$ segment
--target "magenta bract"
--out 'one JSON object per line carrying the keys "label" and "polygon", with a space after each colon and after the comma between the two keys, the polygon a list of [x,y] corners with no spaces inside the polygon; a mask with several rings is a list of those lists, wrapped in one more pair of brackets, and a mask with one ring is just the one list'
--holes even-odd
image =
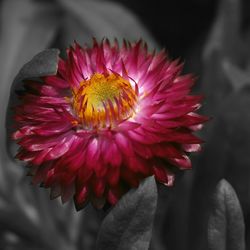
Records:
{"label": "magenta bract", "polygon": [[51,198],[61,196],[63,203],[73,196],[77,209],[82,208],[86,202],[91,201],[95,207],[101,207],[106,203],[115,204],[122,195],[131,187],[137,187],[140,181],[146,177],[152,175],[160,182],[168,186],[172,186],[174,179],[174,170],[178,168],[183,170],[192,168],[188,153],[200,150],[201,140],[192,133],[201,128],[207,118],[196,113],[203,97],[190,95],[190,91],[195,79],[190,75],[181,75],[182,64],[177,61],[170,61],[164,52],[148,52],[146,44],[141,41],[134,44],[125,41],[120,49],[116,40],[112,46],[107,39],[98,44],[94,39],[93,48],[82,47],[76,43],[68,51],[67,59],[59,59],[57,75],[43,77],[38,80],[29,80],[24,83],[25,92],[20,96],[21,104],[15,108],[15,117],[18,127],[13,137],[21,145],[16,157],[22,161],[26,161],[33,179],[33,183],[42,183],[46,187],[51,188]]}

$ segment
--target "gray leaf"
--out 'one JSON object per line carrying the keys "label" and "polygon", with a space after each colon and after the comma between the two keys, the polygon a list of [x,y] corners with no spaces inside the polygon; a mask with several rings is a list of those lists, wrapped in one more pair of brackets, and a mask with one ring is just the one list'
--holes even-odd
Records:
{"label": "gray leaf", "polygon": [[235,192],[233,188],[226,180],[222,179],[218,184],[214,193],[213,198],[212,210],[209,218],[208,227],[208,244],[210,250],[245,250],[245,240],[244,242],[245,229],[241,207],[239,201]]}
{"label": "gray leaf", "polygon": [[2,2],[0,16],[1,14],[0,30],[1,34],[0,47],[0,66],[1,70],[0,79],[0,98],[1,102],[0,111],[0,115],[2,118],[0,121],[0,190],[8,189],[12,184],[12,178],[17,179],[20,174],[20,169],[17,169],[13,163],[9,158],[7,154],[5,141],[6,139],[5,127],[6,123],[5,116],[7,109],[11,83],[21,66],[29,60],[33,55],[46,48],[52,41],[56,33],[60,19],[57,12],[52,4],[43,4],[29,0],[6,0]]}
{"label": "gray leaf", "polygon": [[241,33],[241,8],[242,1],[238,0],[220,0],[219,5],[218,12],[204,48],[203,55],[204,66],[202,92],[206,94],[206,99],[209,100],[208,104],[205,108],[208,114],[216,114],[218,107],[225,98],[236,89],[241,88],[241,82],[233,84],[228,80],[229,79],[225,71],[224,59],[228,60],[235,65],[244,65],[249,54],[248,44],[245,40]]}
{"label": "gray leaf", "polygon": [[229,60],[228,59],[224,59],[222,63],[222,66],[224,70],[226,75],[231,83],[235,91],[238,91],[246,86],[250,85],[250,72],[246,71],[245,71],[241,69],[235,65]]}
{"label": "gray leaf", "polygon": [[243,53],[242,52],[243,47],[241,46],[242,42],[240,39],[241,12],[241,0],[220,0],[217,15],[213,25],[209,36],[207,41],[203,56],[204,56],[205,62],[209,58],[214,51],[219,51],[223,54],[229,54],[234,57],[238,57],[239,52]]}
{"label": "gray leaf", "polygon": [[157,203],[157,189],[154,177],[149,177],[140,184],[138,189],[130,190],[109,213],[104,220],[101,226],[97,242],[97,249],[100,250],[144,250],[148,249],[152,233],[152,226]]}
{"label": "gray leaf", "polygon": [[[10,229],[19,234],[23,232],[21,235],[23,239],[30,237],[36,239],[36,243],[40,245],[44,245],[53,249],[57,247],[64,249],[62,246],[65,246],[65,250],[69,248],[65,239],[61,237],[55,223],[56,219],[49,205],[55,205],[50,201],[47,194],[45,197],[45,190],[36,190],[35,194],[30,191],[36,188],[27,186],[27,183],[19,183],[19,177],[14,180],[15,184],[12,183],[12,199],[8,200],[9,206],[18,207],[17,211],[11,211],[9,215],[5,217],[4,216],[0,218],[1,223],[5,223],[7,227],[11,226],[11,222],[17,223]],[[57,71],[59,52],[57,49],[47,49],[33,57],[34,58],[23,66],[16,77],[11,87],[8,110],[6,114],[6,127],[10,128],[12,123],[11,120],[11,109],[14,105],[16,101],[15,90],[20,89],[22,86],[21,81],[28,78],[39,77],[46,75],[54,75]],[[10,217],[18,213],[21,215],[17,216],[23,220],[9,220]],[[3,167],[10,167],[11,161],[9,160]],[[23,226],[24,224],[29,225],[24,230]],[[55,241],[48,241],[52,236]],[[11,145],[9,140],[7,146]],[[8,175],[8,180],[12,177]],[[0,212],[4,214],[4,209]],[[43,225],[40,229],[40,224]],[[8,173],[9,174],[10,169],[8,169]],[[57,214],[59,213],[57,209]]]}
{"label": "gray leaf", "polygon": [[[14,121],[11,121],[11,109],[15,106],[16,100],[17,102],[15,95],[15,90],[20,89],[22,85],[21,86],[21,81],[25,79],[36,77],[39,77],[48,75],[52,75],[56,74],[57,70],[59,55],[59,50],[55,49],[47,49],[33,57],[33,59],[24,65],[16,77],[11,87],[9,100],[8,107],[6,114],[6,127],[9,135],[10,132],[8,130],[12,127],[11,124]],[[10,141],[7,141],[8,147],[10,147]]]}

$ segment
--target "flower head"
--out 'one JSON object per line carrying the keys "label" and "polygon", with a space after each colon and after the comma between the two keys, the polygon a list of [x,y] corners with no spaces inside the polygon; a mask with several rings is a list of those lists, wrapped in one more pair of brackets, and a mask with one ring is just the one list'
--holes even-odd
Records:
{"label": "flower head", "polygon": [[148,52],[147,45],[140,41],[134,44],[124,42],[120,49],[116,40],[112,46],[107,39],[98,44],[94,39],[93,48],[82,47],[76,43],[67,52],[66,60],[60,59],[58,65],[58,71],[56,75],[42,77],[36,80],[24,81],[25,92],[20,96],[21,104],[15,108],[15,116],[18,126],[12,137],[18,141],[20,148],[16,157],[21,160],[26,161],[33,179],[33,183],[42,183],[46,187],[51,187],[51,198],[61,196],[63,203],[73,196],[77,209],[82,208],[89,200],[97,207],[102,207],[106,202],[113,205],[131,187],[137,187],[141,179],[153,174],[158,181],[168,186],[172,186],[174,179],[174,173],[176,169],[191,169],[191,164],[188,154],[193,151],[198,151],[202,141],[194,135],[193,131],[200,129],[207,118],[194,113],[200,106],[201,96],[188,95],[195,79],[190,75],[181,75],[182,65],[175,61],[170,61],[164,53]]}

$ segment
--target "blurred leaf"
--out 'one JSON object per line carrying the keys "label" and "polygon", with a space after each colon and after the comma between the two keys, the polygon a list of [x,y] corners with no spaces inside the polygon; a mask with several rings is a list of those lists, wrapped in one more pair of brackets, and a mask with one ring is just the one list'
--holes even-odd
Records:
{"label": "blurred leaf", "polygon": [[[202,90],[206,97],[206,103],[204,107],[205,112],[214,118],[210,124],[206,127],[206,143],[202,154],[195,169],[192,193],[189,232],[190,242],[189,249],[194,250],[206,249],[207,245],[207,236],[205,233],[209,214],[208,207],[209,203],[208,198],[212,194],[214,187],[221,178],[227,178],[234,186],[239,196],[241,201],[250,190],[247,184],[249,177],[249,156],[248,152],[249,144],[249,90],[244,86],[246,82],[246,75],[241,75],[241,70],[246,68],[249,60],[249,46],[242,33],[241,25],[242,21],[241,8],[242,1],[238,0],[220,0],[217,14],[206,44],[203,56],[204,63],[203,68]],[[244,207],[249,209],[249,203],[246,202]]]}
{"label": "blurred leaf", "polygon": [[[59,50],[55,49],[48,49],[39,53],[33,57],[30,61],[23,65],[16,77],[11,86],[10,92],[9,107],[8,111],[6,115],[8,118],[10,110],[12,109],[15,104],[16,100],[16,95],[15,91],[22,88],[22,80],[31,78],[44,76],[49,75],[55,75],[57,71],[57,68],[59,56]],[[7,124],[7,129],[11,128],[11,124]],[[8,123],[8,119],[6,118],[7,119],[7,123]]]}
{"label": "blurred leaf", "polygon": [[105,211],[101,210],[96,210],[92,205],[88,205],[84,210],[80,212],[75,212],[79,214],[83,213],[84,211],[84,220],[81,224],[79,228],[75,229],[76,230],[77,230],[78,241],[78,245],[77,249],[82,250],[91,250],[95,249],[96,241],[98,233],[98,231],[100,228],[103,218],[106,213]]}
{"label": "blurred leaf", "polygon": [[149,250],[167,250],[166,245],[166,241],[168,242],[166,238],[166,231],[168,235],[169,233],[170,235],[170,230],[168,230],[169,222],[168,218],[166,218],[169,213],[173,199],[173,187],[172,187],[168,189],[167,190],[165,185],[159,184],[161,185],[157,185],[158,191],[157,207],[156,209],[153,227],[152,237]]}
{"label": "blurred leaf", "polygon": [[229,81],[225,71],[225,67],[227,68],[228,64],[225,65],[225,61],[229,62],[234,65],[242,67],[247,63],[250,51],[248,44],[241,33],[242,32],[241,25],[242,20],[241,13],[241,0],[220,0],[217,14],[205,45],[203,56],[204,66],[202,83],[203,81],[202,90],[206,96],[207,104],[205,108],[209,113],[214,114],[216,113],[222,100],[235,90],[241,88],[241,82],[233,82]]}
{"label": "blurred leaf", "polygon": [[17,73],[18,69],[25,63],[35,54],[46,48],[51,42],[54,37],[58,27],[60,19],[59,13],[52,4],[40,4],[37,2],[30,0],[5,0],[2,5],[1,18],[1,35],[0,48],[2,56],[0,61],[0,65],[2,70],[1,79],[6,85],[6,81],[13,80],[13,78]]}
{"label": "blurred leaf", "polygon": [[230,146],[228,140],[228,125],[226,121],[220,117],[216,117],[210,124],[211,128],[211,132],[209,136],[208,140],[204,146],[203,152],[197,162],[195,170],[194,177],[193,185],[191,195],[189,221],[189,244],[190,244],[188,249],[193,250],[206,250],[207,242],[207,236],[206,232],[207,228],[208,214],[209,201],[208,197],[212,195],[214,188],[220,179],[224,177],[225,169],[226,169]]}
{"label": "blurred leaf", "polygon": [[215,51],[220,52],[224,55],[229,55],[233,57],[233,58],[238,57],[243,53],[244,49],[242,40],[240,38],[241,14],[241,0],[220,0],[219,3],[217,14],[206,44],[203,55],[205,61],[208,60],[211,55]]}
{"label": "blurred leaf", "polygon": [[[40,190],[35,193],[30,190],[35,188],[33,187],[28,187],[26,182],[24,182],[22,187],[14,186],[15,190],[14,194],[13,194],[16,205],[19,210],[18,213],[22,213],[23,222],[21,224],[19,219],[16,222],[16,226],[10,229],[20,235],[20,230],[26,233],[21,238],[29,237],[32,239],[36,239],[36,244],[48,246],[49,247],[55,249],[59,246],[63,246],[68,250],[66,241],[61,237],[57,227],[56,222],[58,211],[53,211],[51,208],[52,203],[47,196],[49,195],[44,190]],[[33,57],[30,61],[23,66],[16,77],[11,87],[9,105],[9,109],[7,113],[7,128],[11,127],[10,114],[11,109],[15,104],[16,99],[15,96],[15,91],[21,87],[21,81],[30,78],[56,74],[59,55],[59,51],[56,49],[47,49]],[[5,222],[7,228],[12,222],[8,220],[6,221],[2,218],[2,223]],[[27,233],[23,228],[24,222],[27,226]],[[49,241],[50,237],[53,237],[54,241]],[[67,217],[71,217],[71,213],[68,213]],[[15,230],[19,227],[19,231]],[[13,212],[17,213],[17,211],[11,211]]]}
{"label": "blurred leaf", "polygon": [[244,87],[248,85],[250,85],[250,71],[248,72],[241,69],[229,61],[230,60],[225,59],[222,63],[222,66],[229,80],[235,91],[238,91]]}
{"label": "blurred leaf", "polygon": [[[249,131],[250,117],[249,107],[250,105],[250,88],[245,88],[233,93],[222,101],[221,106],[217,108],[217,115],[211,123],[211,133],[205,145],[203,153],[198,162],[196,170],[192,193],[190,223],[189,236],[191,244],[190,249],[206,249],[206,237],[205,232],[209,213],[208,209],[209,205],[209,198],[213,194],[215,186],[221,178],[227,178],[236,190],[242,205],[243,211],[247,214],[250,208],[249,191],[249,185],[250,171],[249,167],[250,163],[249,151],[250,145],[250,129]],[[244,219],[249,223],[249,216]]]}
{"label": "blurred leaf", "polygon": [[117,38],[119,40],[126,39],[132,41],[137,40],[141,38],[147,42],[150,48],[157,48],[157,43],[135,15],[119,3],[112,1],[84,0],[86,1],[76,0],[69,1],[67,0],[57,0],[61,3],[65,10],[71,17],[67,17],[65,20],[66,24],[62,26],[63,30],[62,36],[64,37],[64,46],[69,46],[72,42],[75,39],[81,43],[92,42],[92,37],[96,37],[99,40],[105,37],[111,39]]}
{"label": "blurred leaf", "polygon": [[0,99],[1,101],[0,114],[2,118],[0,122],[0,190],[8,189],[8,188],[12,183],[10,179],[13,176],[20,176],[20,170],[14,167],[14,164],[9,159],[6,152],[5,140],[6,136],[5,132],[5,114],[7,109],[9,94],[11,83],[21,66],[29,60],[35,54],[46,48],[50,44],[56,33],[59,22],[59,14],[55,9],[53,5],[48,3],[40,3],[30,0],[7,0],[3,1],[0,16],[1,16],[0,29],[1,34],[0,47],[0,66],[1,70],[0,79]]}
{"label": "blurred leaf", "polygon": [[[40,233],[34,220],[37,216],[38,211],[34,210],[33,204],[27,199],[28,192],[22,187],[17,184],[24,169],[16,166],[13,160],[8,157],[6,147],[5,115],[7,110],[7,106],[9,101],[9,94],[12,82],[20,67],[29,60],[32,56],[48,46],[54,37],[57,29],[59,19],[57,13],[51,4],[38,4],[34,1],[26,0],[21,1],[15,0],[3,1],[1,8],[1,30],[0,51],[1,55],[0,62],[1,71],[0,80],[0,94],[1,104],[0,113],[2,118],[0,121],[0,182],[0,193],[5,205],[0,208],[1,217],[0,224],[4,225],[4,229],[10,229],[17,232],[23,239],[27,238],[29,242],[33,235],[37,243],[45,244],[45,246],[51,245],[45,235]],[[12,96],[12,100],[16,99],[16,96]],[[8,111],[7,115],[11,115]]]}
{"label": "blurred leaf", "polygon": [[[161,190],[165,193],[167,192],[169,197],[167,202],[166,197],[163,201],[158,201],[157,210],[160,204],[163,204],[160,208],[162,215],[159,219],[163,225],[161,233],[161,237],[168,249],[173,250],[187,250],[188,238],[188,219],[189,213],[190,201],[192,182],[192,177],[193,171],[188,171],[183,174],[183,176],[178,176],[175,185],[168,190]],[[166,247],[162,248],[158,248],[162,250],[166,250]],[[193,158],[191,163],[194,163],[195,158]],[[156,218],[159,216],[156,214]],[[159,250],[156,247],[155,250]],[[155,226],[154,231],[155,233]],[[154,234],[153,237],[154,240]]]}
{"label": "blurred leaf", "polygon": [[[56,201],[50,201],[48,194],[43,190],[28,186],[28,177],[21,178],[23,179],[16,178],[14,185],[13,184],[5,192],[5,199],[6,203],[0,209],[0,214],[2,214],[0,221],[1,225],[4,225],[4,228],[15,234],[19,237],[19,245],[25,244],[25,242],[29,242],[30,248],[35,249],[41,248],[48,249],[54,249],[71,250],[77,240],[79,225],[81,221],[80,216],[74,211],[72,203],[62,207],[62,205],[58,206]],[[6,115],[7,123],[7,128],[12,127],[8,122],[10,116],[10,110],[13,106],[16,100],[14,91],[22,87],[21,81],[24,79],[42,76],[45,75],[52,75],[57,72],[57,68],[59,52],[57,49],[48,49],[34,56],[32,60],[25,64],[21,69],[19,73],[16,77],[11,87],[11,93],[9,103],[9,109]],[[13,221],[12,217],[18,218]],[[10,191],[12,195],[8,195]],[[49,240],[53,237],[53,241]],[[65,220],[66,216],[68,220]]]}
{"label": "blurred leaf", "polygon": [[244,238],[245,234],[245,229],[241,207],[239,201],[235,192],[233,188],[226,180],[222,179],[218,184],[214,193],[213,198],[212,210],[209,218],[208,227],[208,242],[210,250],[245,250],[245,242]]}
{"label": "blurred leaf", "polygon": [[[55,49],[49,49],[51,50],[46,50],[40,53],[34,57],[31,61],[27,63],[23,66],[13,82],[10,88],[10,93],[8,102],[8,109],[6,106],[6,123],[5,121],[7,132],[7,151],[14,151],[14,152],[10,152],[10,156],[14,158],[15,153],[16,153],[16,149],[17,145],[10,140],[10,132],[13,127],[12,115],[11,111],[17,101],[15,91],[22,86],[21,81],[24,79],[46,75],[55,74],[57,70],[57,63],[58,59],[59,51]],[[6,152],[6,144],[4,144],[5,148],[4,147],[4,152]],[[3,165],[0,165],[0,167],[7,168]],[[6,169],[5,171],[10,171],[10,169]],[[14,146],[11,145],[14,144]]]}
{"label": "blurred leaf", "polygon": [[153,222],[157,201],[157,189],[154,177],[149,177],[143,181],[137,189],[130,190],[117,204],[109,213],[104,220],[101,226],[97,242],[97,249],[100,250],[104,249],[115,250],[131,250],[135,249],[140,250],[145,250],[149,248],[152,231]]}

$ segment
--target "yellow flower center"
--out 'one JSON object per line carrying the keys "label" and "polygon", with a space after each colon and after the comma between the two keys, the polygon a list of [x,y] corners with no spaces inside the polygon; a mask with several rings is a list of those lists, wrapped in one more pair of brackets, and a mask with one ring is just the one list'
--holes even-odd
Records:
{"label": "yellow flower center", "polygon": [[129,118],[133,114],[135,103],[136,105],[138,91],[136,84],[134,90],[129,81],[117,74],[110,74],[106,75],[98,73],[94,73],[90,79],[81,81],[79,88],[73,90],[73,98],[72,105],[75,112],[83,126],[89,128],[104,128],[112,126],[116,124],[121,120]]}

